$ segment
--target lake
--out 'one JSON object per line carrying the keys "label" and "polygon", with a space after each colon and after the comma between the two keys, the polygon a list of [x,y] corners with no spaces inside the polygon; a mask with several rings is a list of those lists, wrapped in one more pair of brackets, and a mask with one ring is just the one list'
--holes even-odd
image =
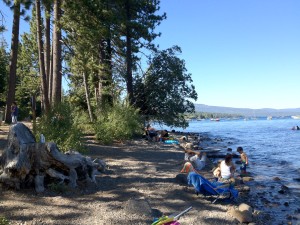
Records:
{"label": "lake", "polygon": [[[289,210],[299,210],[300,188],[300,182],[294,179],[300,179],[300,130],[292,130],[291,128],[296,125],[300,126],[300,120],[290,119],[278,119],[274,118],[271,120],[264,119],[240,120],[220,119],[220,122],[207,120],[197,121],[189,121],[189,127],[185,129],[162,127],[157,126],[158,129],[166,129],[186,132],[205,133],[212,137],[220,137],[224,140],[220,145],[224,146],[222,151],[226,152],[227,147],[232,148],[235,153],[238,146],[242,146],[249,158],[249,167],[247,170],[253,174],[256,182],[260,182],[266,186],[264,195],[270,199],[278,197],[278,185],[286,185],[292,193],[288,196],[283,196],[288,198],[289,206]],[[287,207],[278,207],[275,211],[285,212]],[[278,177],[282,180],[279,183],[273,180],[274,177]],[[270,211],[275,210],[271,206]],[[261,204],[263,208],[264,203]]]}

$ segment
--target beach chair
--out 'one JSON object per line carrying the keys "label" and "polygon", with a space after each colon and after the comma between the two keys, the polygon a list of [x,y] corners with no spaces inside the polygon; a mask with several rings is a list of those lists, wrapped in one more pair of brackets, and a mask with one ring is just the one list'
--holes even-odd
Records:
{"label": "beach chair", "polygon": [[195,190],[197,195],[199,194],[203,194],[205,196],[211,196],[216,198],[211,202],[214,203],[219,199],[235,200],[238,196],[238,191],[229,183],[211,182],[199,174],[195,172],[190,172],[187,179],[188,181],[188,185],[192,185],[193,186]]}

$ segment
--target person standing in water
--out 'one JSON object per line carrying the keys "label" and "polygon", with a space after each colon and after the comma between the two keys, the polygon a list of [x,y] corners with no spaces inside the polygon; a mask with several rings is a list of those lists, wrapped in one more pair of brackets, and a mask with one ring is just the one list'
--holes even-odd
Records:
{"label": "person standing in water", "polygon": [[248,157],[246,153],[244,152],[242,147],[238,147],[237,149],[237,153],[238,152],[240,153],[241,163],[242,163],[240,168],[241,172],[241,174],[246,174],[246,168],[248,164]]}

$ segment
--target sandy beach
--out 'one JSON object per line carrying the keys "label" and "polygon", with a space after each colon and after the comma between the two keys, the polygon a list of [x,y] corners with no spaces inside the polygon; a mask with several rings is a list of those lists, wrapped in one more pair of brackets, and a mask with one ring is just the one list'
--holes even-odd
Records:
{"label": "sandy beach", "polygon": [[[241,192],[239,198],[234,202],[219,200],[212,205],[213,198],[195,194],[194,188],[189,186],[177,177],[183,164],[183,149],[178,145],[153,142],[140,138],[121,143],[115,143],[109,146],[101,145],[94,141],[94,136],[88,136],[85,141],[88,148],[87,155],[105,160],[108,167],[105,173],[97,175],[97,184],[89,183],[80,183],[78,188],[71,190],[67,188],[62,190],[55,190],[47,189],[43,194],[36,194],[34,189],[11,190],[1,187],[0,192],[0,215],[8,219],[11,224],[96,224],[102,225],[117,224],[151,224],[154,218],[163,215],[169,215],[175,212],[179,212],[191,206],[193,208],[178,220],[182,225],[221,224],[241,224],[228,210],[242,203],[247,203],[250,194]],[[252,224],[273,224],[268,215],[261,211],[257,211],[252,203],[254,214]],[[0,126],[0,153],[2,153],[6,145],[8,127]],[[213,166],[209,161],[202,174],[209,179],[213,176],[211,170]]]}

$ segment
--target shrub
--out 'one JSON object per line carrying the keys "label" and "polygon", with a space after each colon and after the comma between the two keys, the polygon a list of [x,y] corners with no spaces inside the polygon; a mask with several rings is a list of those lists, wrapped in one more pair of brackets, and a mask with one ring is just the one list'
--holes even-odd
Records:
{"label": "shrub", "polygon": [[4,216],[0,216],[0,225],[8,225],[9,223],[9,222]]}
{"label": "shrub", "polygon": [[55,142],[60,150],[64,152],[73,149],[82,153],[85,149],[83,144],[81,141],[83,135],[75,122],[74,123],[73,117],[72,110],[70,105],[66,103],[62,103],[52,108],[50,112],[47,115],[43,115],[41,118],[37,128],[37,139],[39,139],[40,135],[43,134],[47,142]]}
{"label": "shrub", "polygon": [[126,140],[132,138],[136,134],[141,132],[142,125],[140,116],[138,110],[126,104],[118,103],[112,107],[107,107],[105,111],[101,112],[101,113],[98,117],[94,127],[96,135],[97,140],[105,144],[109,144],[113,142],[113,140],[120,140],[118,141]]}
{"label": "shrub", "polygon": [[66,193],[69,189],[65,184],[61,183],[52,183],[48,185],[48,188],[52,191],[56,193],[58,193],[62,194]]}

